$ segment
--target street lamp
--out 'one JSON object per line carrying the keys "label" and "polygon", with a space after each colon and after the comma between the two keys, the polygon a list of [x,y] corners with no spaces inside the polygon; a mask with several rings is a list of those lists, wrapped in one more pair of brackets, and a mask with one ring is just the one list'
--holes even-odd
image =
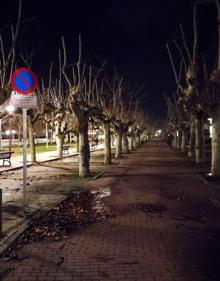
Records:
{"label": "street lamp", "polygon": [[9,105],[5,107],[5,110],[10,114],[11,114],[15,111],[15,107],[13,105]]}
{"label": "street lamp", "polygon": [[213,118],[208,118],[209,124],[209,128],[210,138],[212,138],[213,130]]}

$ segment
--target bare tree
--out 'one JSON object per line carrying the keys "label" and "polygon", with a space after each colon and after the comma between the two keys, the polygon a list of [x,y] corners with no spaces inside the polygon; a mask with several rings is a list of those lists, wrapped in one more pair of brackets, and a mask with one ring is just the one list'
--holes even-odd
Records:
{"label": "bare tree", "polygon": [[104,133],[104,164],[109,165],[112,163],[111,142],[111,124],[114,118],[114,112],[115,100],[114,91],[112,91],[112,88],[110,83],[104,83],[104,80],[102,80],[100,91],[100,104],[102,108],[102,112],[103,114],[99,116],[103,125]]}
{"label": "bare tree", "polygon": [[45,90],[43,86],[43,93],[41,96],[43,107],[42,113],[44,121],[48,123],[53,128],[54,128],[56,140],[57,148],[57,156],[62,158],[63,154],[63,148],[65,136],[69,133],[76,129],[77,124],[75,116],[71,115],[69,111],[68,104],[68,97],[69,91],[62,86],[61,81],[61,76],[58,82],[52,83],[51,78],[51,70],[50,72],[50,81],[48,86]]}
{"label": "bare tree", "polygon": [[101,66],[98,71],[93,71],[92,67],[88,67],[84,62],[83,64],[81,59],[82,53],[81,42],[81,38],[79,35],[79,51],[78,60],[76,64],[72,68],[72,79],[70,79],[67,73],[67,59],[66,48],[65,43],[62,37],[63,51],[63,61],[62,72],[65,78],[68,85],[68,89],[69,93],[68,98],[68,105],[71,112],[74,113],[78,121],[79,143],[79,177],[85,177],[90,176],[90,149],[89,144],[88,131],[89,117],[91,116],[100,114],[100,101],[97,92],[97,78],[99,74],[102,70]]}
{"label": "bare tree", "polygon": [[[174,68],[175,78],[177,83],[177,93],[180,93],[183,105],[186,111],[186,112],[190,112],[190,135],[188,156],[190,157],[194,156],[194,149],[195,151],[196,162],[199,163],[204,161],[204,139],[203,128],[205,115],[204,102],[204,98],[201,90],[199,86],[200,82],[198,76],[198,71],[200,66],[199,59],[198,40],[199,42],[198,34],[198,30],[197,7],[198,3],[195,3],[193,10],[193,22],[194,40],[192,52],[192,56],[187,45],[185,37],[182,26],[180,26],[181,33],[183,42],[183,46],[186,54],[186,57],[176,41],[175,44],[179,51],[181,58],[181,63],[183,64],[184,74],[184,81],[182,85],[180,79],[181,75],[178,77],[177,73]],[[173,68],[174,64],[172,60],[171,54],[168,47],[169,55],[170,55]]]}
{"label": "bare tree", "polygon": [[218,19],[218,59],[217,66],[213,71],[210,78],[211,82],[211,97],[209,100],[209,102],[211,106],[211,115],[213,119],[212,130],[212,153],[211,172],[213,176],[220,176],[220,96],[219,98],[220,93],[219,89],[220,81],[220,4],[219,0],[215,0],[216,5],[218,14],[217,21]]}
{"label": "bare tree", "polygon": [[16,44],[18,37],[20,25],[22,8],[22,4],[23,0],[19,0],[18,14],[17,21],[15,29],[11,25],[11,38],[12,38],[11,42],[11,46],[9,50],[7,52],[4,42],[3,34],[0,33],[0,86],[1,84],[0,93],[0,105],[4,103],[7,99],[9,99],[11,93],[10,78],[12,73],[14,69],[15,57],[15,50]]}

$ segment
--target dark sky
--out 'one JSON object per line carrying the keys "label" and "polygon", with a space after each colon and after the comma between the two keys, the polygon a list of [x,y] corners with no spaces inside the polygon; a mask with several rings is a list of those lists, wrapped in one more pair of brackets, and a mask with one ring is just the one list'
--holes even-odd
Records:
{"label": "dark sky", "polygon": [[[182,23],[186,32],[187,39],[190,44],[192,37],[192,12],[193,0],[160,0],[156,1],[142,0],[92,0],[88,1],[82,0],[24,0],[22,19],[31,19],[22,25],[20,38],[23,48],[37,47],[42,41],[42,46],[34,59],[33,69],[41,76],[47,75],[46,71],[49,67],[50,62],[56,59],[61,40],[61,35],[65,36],[67,42],[69,54],[77,55],[76,42],[77,36],[81,32],[83,41],[83,57],[90,60],[103,59],[108,59],[110,65],[114,64],[121,73],[125,74],[129,80],[146,83],[145,89],[149,96],[144,105],[147,111],[154,116],[164,116],[165,106],[163,97],[164,93],[172,93],[175,88],[172,71],[165,46],[166,41],[178,30],[178,23]],[[215,16],[214,7],[200,8],[200,21],[203,32],[203,46],[206,52],[212,53],[212,46],[215,39]],[[14,20],[16,16],[16,11],[18,0],[6,0],[1,5],[0,28],[9,19]],[[72,62],[70,56],[68,61]]]}

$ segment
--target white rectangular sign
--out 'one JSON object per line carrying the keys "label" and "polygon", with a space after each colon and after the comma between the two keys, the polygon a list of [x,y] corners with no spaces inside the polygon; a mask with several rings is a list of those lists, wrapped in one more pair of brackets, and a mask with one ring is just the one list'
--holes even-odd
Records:
{"label": "white rectangular sign", "polygon": [[37,106],[37,99],[36,95],[30,95],[32,94],[26,95],[25,95],[14,93],[12,92],[10,100],[10,104],[14,106],[14,107],[23,108],[36,108]]}

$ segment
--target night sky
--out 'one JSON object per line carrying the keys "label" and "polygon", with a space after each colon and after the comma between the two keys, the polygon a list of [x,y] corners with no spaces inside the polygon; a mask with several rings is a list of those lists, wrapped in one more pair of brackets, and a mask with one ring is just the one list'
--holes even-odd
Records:
{"label": "night sky", "polygon": [[[60,1],[48,0],[24,0],[22,20],[27,20],[22,24],[20,32],[20,44],[24,50],[30,50],[42,44],[34,58],[33,69],[40,76],[46,76],[51,61],[57,60],[62,34],[67,42],[69,57],[69,62],[73,62],[74,55],[77,55],[76,41],[79,33],[82,33],[83,47],[83,59],[96,63],[107,59],[110,66],[114,66],[132,82],[145,83],[145,95],[148,95],[144,103],[145,110],[153,117],[164,117],[165,111],[164,93],[171,94],[175,89],[175,85],[172,71],[165,45],[167,40],[173,36],[178,30],[180,21],[183,25],[189,45],[192,39],[192,14],[193,0],[161,0],[157,1],[139,0],[110,0],[106,1],[64,0]],[[214,5],[200,9],[200,16],[201,42],[204,53],[210,57],[215,56],[213,47],[217,36],[216,31],[215,9]],[[2,28],[7,21],[16,19],[18,0],[8,0],[1,3],[0,27]]]}

